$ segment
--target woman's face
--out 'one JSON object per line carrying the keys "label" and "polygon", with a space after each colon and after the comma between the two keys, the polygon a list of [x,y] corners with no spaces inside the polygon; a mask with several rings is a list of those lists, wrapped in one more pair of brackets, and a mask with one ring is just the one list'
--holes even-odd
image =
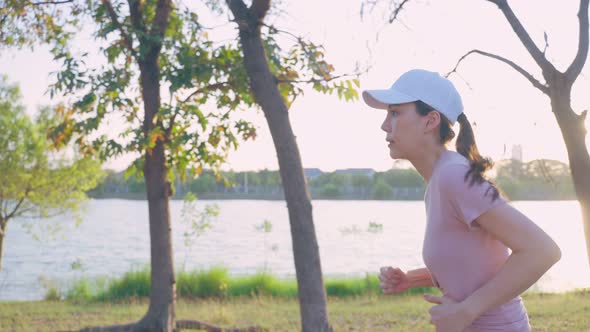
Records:
{"label": "woman's face", "polygon": [[417,145],[420,146],[421,142],[424,138],[424,125],[425,117],[420,116],[416,110],[415,103],[406,103],[402,104],[389,105],[386,117],[380,128],[386,132],[386,142],[387,140],[391,159],[408,159],[408,156],[415,154]]}

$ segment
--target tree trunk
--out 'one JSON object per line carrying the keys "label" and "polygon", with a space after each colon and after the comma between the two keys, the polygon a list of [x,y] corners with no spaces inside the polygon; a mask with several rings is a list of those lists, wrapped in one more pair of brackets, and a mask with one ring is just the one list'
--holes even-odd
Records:
{"label": "tree trunk", "polygon": [[[158,139],[153,149],[146,151],[143,170],[145,179],[148,203],[150,231],[151,257],[151,275],[150,304],[147,313],[138,323],[135,330],[142,331],[163,331],[170,332],[174,330],[175,324],[175,300],[176,286],[173,261],[169,204],[170,185],[167,179],[168,170],[166,165],[164,144],[162,140]],[[154,118],[160,107],[160,96],[159,67],[156,55],[140,63],[140,73],[142,93],[144,104],[145,115],[143,127],[145,136],[155,127]]]}
{"label": "tree trunk", "polygon": [[235,16],[239,18],[239,34],[244,56],[245,65],[256,102],[261,106],[267,120],[276,150],[279,163],[281,177],[288,208],[298,288],[302,329],[305,332],[311,332],[332,331],[328,318],[326,303],[326,292],[323,282],[319,251],[313,220],[311,202],[305,179],[300,155],[290,123],[286,104],[278,89],[275,78],[270,71],[260,33],[260,25],[261,17],[256,18],[254,13],[246,14],[238,10],[247,8],[238,6],[230,2],[230,6]]}
{"label": "tree trunk", "polygon": [[579,28],[578,48],[575,58],[564,73],[558,71],[552,63],[547,60],[545,53],[538,48],[518,18],[511,9],[507,1],[493,0],[488,0],[498,6],[505,16],[513,30],[529,53],[541,69],[546,83],[542,83],[521,67],[512,61],[500,56],[478,50],[473,50],[462,56],[451,73],[456,71],[458,65],[469,54],[478,53],[506,63],[526,78],[538,89],[549,96],[553,113],[556,118],[565,142],[574,188],[581,207],[587,250],[587,257],[590,265],[590,177],[585,173],[590,172],[590,157],[585,142],[587,131],[584,123],[588,111],[584,111],[578,116],[571,107],[571,89],[584,66],[589,52],[589,43],[588,0],[581,0],[578,14]]}
{"label": "tree trunk", "polygon": [[590,156],[585,142],[587,131],[584,124],[585,118],[585,113],[578,115],[572,110],[570,102],[571,84],[562,83],[555,79],[554,86],[559,86],[552,89],[550,94],[552,109],[553,113],[560,128],[567,150],[574,188],[581,207],[582,217],[587,250],[587,257],[590,265],[590,160]]}
{"label": "tree trunk", "polygon": [[2,269],[2,263],[4,247],[4,241],[6,234],[7,225],[7,221],[0,219],[0,272]]}

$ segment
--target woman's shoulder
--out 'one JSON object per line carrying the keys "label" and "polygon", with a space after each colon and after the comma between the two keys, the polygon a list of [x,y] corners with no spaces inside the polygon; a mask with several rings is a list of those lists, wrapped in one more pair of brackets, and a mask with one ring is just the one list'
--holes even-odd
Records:
{"label": "woman's shoulder", "polygon": [[449,195],[462,197],[474,195],[472,196],[484,197],[488,195],[494,184],[485,178],[478,180],[474,179],[470,171],[471,166],[468,160],[462,156],[462,158],[454,158],[441,165],[436,180],[438,189],[442,192]]}
{"label": "woman's shoulder", "polygon": [[470,167],[470,163],[465,157],[458,153],[453,151],[449,151],[448,157],[438,166],[437,173],[437,178],[439,183],[448,184],[452,184],[459,179],[464,179]]}

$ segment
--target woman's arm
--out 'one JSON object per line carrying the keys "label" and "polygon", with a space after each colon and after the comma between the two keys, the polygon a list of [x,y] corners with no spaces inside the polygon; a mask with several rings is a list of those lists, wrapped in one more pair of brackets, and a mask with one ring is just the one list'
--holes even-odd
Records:
{"label": "woman's arm", "polygon": [[561,251],[554,241],[532,221],[509,204],[502,204],[488,211],[477,218],[477,223],[486,231],[494,236],[512,250],[512,253],[500,271],[488,282],[465,299],[462,303],[465,309],[475,317],[479,316],[490,309],[502,304],[519,295],[532,285],[553,265],[561,258]]}
{"label": "woman's arm", "polygon": [[420,287],[436,287],[433,282],[433,280],[429,271],[427,268],[419,268],[421,269],[409,270],[406,274],[410,284],[409,288]]}
{"label": "woman's arm", "polygon": [[399,268],[388,267],[381,267],[379,276],[380,284],[384,294],[388,295],[400,293],[414,287],[430,287],[434,286],[431,276],[428,269],[424,268],[413,270],[406,272],[403,271]]}

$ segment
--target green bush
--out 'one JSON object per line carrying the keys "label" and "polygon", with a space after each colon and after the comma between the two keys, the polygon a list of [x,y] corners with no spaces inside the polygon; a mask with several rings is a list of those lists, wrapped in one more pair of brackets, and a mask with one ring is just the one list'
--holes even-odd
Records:
{"label": "green bush", "polygon": [[132,270],[132,271],[125,273],[121,279],[114,279],[110,281],[109,285],[105,287],[105,289],[96,295],[96,299],[101,300],[117,300],[126,298],[141,297],[149,297],[150,291],[150,285],[151,277],[149,267],[145,267],[142,269]]}
{"label": "green bush", "polygon": [[[183,270],[177,274],[177,293],[180,297],[197,298],[214,298],[265,295],[284,298],[296,298],[298,293],[296,279],[280,279],[266,272],[260,272],[253,275],[230,277],[226,268],[220,267],[214,267],[205,271],[199,270],[187,272]],[[116,301],[130,298],[149,297],[150,289],[150,276],[149,267],[125,273],[121,278],[105,278],[87,279],[81,278],[72,283],[66,293],[65,299],[76,301]],[[326,278],[324,282],[328,296],[343,297],[380,294],[381,292],[377,275],[368,275],[364,277],[346,277]],[[59,290],[55,287],[46,287],[46,300],[59,300],[61,296]],[[432,292],[431,288],[414,288],[405,293],[415,293]]]}

